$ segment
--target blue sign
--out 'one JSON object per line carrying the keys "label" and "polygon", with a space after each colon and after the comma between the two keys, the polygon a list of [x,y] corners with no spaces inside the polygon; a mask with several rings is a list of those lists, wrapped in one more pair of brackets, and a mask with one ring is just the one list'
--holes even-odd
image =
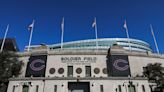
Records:
{"label": "blue sign", "polygon": [[38,77],[44,77],[45,75],[46,63],[47,59],[47,55],[39,55],[35,56],[30,56],[29,61],[27,65],[26,72],[26,77],[31,77],[29,76]]}

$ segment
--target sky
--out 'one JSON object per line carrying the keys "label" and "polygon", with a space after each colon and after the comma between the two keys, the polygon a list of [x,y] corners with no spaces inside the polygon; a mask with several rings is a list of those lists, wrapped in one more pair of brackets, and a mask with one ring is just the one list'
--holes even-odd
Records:
{"label": "sky", "polygon": [[14,38],[16,39],[20,51],[23,51],[28,44],[30,33],[28,30],[28,26],[31,24],[33,19],[35,20],[35,24],[34,28],[32,41],[31,45],[37,45],[43,43],[50,45],[51,44],[60,43],[61,37],[61,22],[63,17],[65,18],[64,35],[64,42],[89,39],[95,39],[95,34],[94,29],[92,27],[93,20],[95,16],[97,20],[98,38],[126,38],[126,32],[123,27],[124,22],[126,19],[129,32],[130,38],[139,39],[148,42],[151,46],[151,47],[155,53],[156,50],[153,39],[150,29],[150,25],[152,23],[155,36],[159,47],[160,53],[164,53],[164,44],[163,40],[164,32],[164,0],[0,0],[0,38],[3,38],[7,24],[10,25],[7,37]]}

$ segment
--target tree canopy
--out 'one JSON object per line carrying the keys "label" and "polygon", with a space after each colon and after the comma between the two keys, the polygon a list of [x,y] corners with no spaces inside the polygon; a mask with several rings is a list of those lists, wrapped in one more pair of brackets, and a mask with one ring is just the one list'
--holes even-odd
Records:
{"label": "tree canopy", "polygon": [[149,79],[149,82],[156,83],[157,84],[157,88],[161,88],[161,91],[163,87],[164,89],[164,68],[163,68],[161,63],[153,63],[155,64],[150,63],[145,67],[144,68],[143,75]]}
{"label": "tree canopy", "polygon": [[0,88],[7,87],[8,83],[8,79],[12,77],[13,76],[18,76],[20,73],[21,68],[22,64],[22,62],[20,62],[14,53],[10,52],[11,53],[7,52],[4,52],[0,53]]}

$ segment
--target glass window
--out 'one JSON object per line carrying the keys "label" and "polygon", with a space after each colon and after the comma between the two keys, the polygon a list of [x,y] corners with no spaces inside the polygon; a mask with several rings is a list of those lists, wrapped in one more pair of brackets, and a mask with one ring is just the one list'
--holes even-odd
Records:
{"label": "glass window", "polygon": [[143,92],[145,92],[145,86],[143,84],[142,87]]}
{"label": "glass window", "polygon": [[13,86],[13,88],[12,92],[15,92],[15,86]]}
{"label": "glass window", "polygon": [[54,85],[54,92],[57,92],[57,85]]}
{"label": "glass window", "polygon": [[86,77],[91,77],[91,66],[87,66],[85,67],[86,71]]}
{"label": "glass window", "polygon": [[68,77],[72,77],[73,75],[73,66],[68,66]]}
{"label": "glass window", "polygon": [[38,84],[37,86],[36,84],[36,92],[38,92],[39,88]]}
{"label": "glass window", "polygon": [[28,92],[29,90],[29,86],[25,85],[23,85],[23,89],[22,92]]}
{"label": "glass window", "polygon": [[129,85],[128,88],[129,92],[136,92],[135,86],[133,85]]}
{"label": "glass window", "polygon": [[119,92],[122,92],[121,85],[118,85]]}
{"label": "glass window", "polygon": [[100,85],[100,92],[104,92],[103,85]]}

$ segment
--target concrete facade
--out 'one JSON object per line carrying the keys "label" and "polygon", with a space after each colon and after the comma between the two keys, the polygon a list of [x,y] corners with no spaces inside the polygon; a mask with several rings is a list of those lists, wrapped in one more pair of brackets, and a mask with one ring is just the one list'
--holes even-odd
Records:
{"label": "concrete facade", "polygon": [[[22,85],[28,85],[29,87],[29,92],[36,92],[36,87],[38,84],[39,88],[38,92],[54,92],[54,86],[57,85],[57,92],[69,92],[68,87],[68,83],[71,82],[77,82],[77,79],[75,78],[70,79],[54,78],[49,78],[45,79],[41,78],[42,79],[14,79],[10,81],[10,84],[8,88],[9,89],[11,89],[7,91],[9,92],[13,92],[13,85],[14,87],[15,85],[15,90],[14,92],[22,92]],[[89,82],[90,86],[90,92],[101,92],[100,89],[100,85],[103,85],[103,92],[117,92],[115,91],[119,92],[118,89],[119,84],[121,87],[121,92],[128,92],[129,79],[125,78],[95,78],[83,79],[83,78],[78,81],[79,82]],[[150,89],[148,81],[145,79],[131,79],[132,82],[133,80],[133,85],[135,86],[136,90],[136,92],[143,92],[142,87],[143,84],[145,88],[145,92],[150,92]]]}
{"label": "concrete facade", "polygon": [[[108,74],[107,73],[103,73],[103,69],[107,69],[107,57],[108,51],[102,51],[104,50],[99,51],[93,50],[78,50],[70,51],[72,50],[54,51],[45,51],[47,50],[29,52],[19,53],[17,54],[20,56],[20,60],[24,62],[24,67],[22,68],[21,75],[17,78],[11,78],[9,83],[8,90],[7,92],[22,92],[23,85],[25,85],[29,86],[29,92],[82,92],[84,91],[72,91],[68,89],[68,83],[71,82],[85,82],[89,83],[90,92],[131,92],[133,91],[129,91],[128,86],[129,86],[131,81],[135,88],[136,92],[147,92],[151,92],[150,85],[149,87],[150,84],[146,78],[142,77],[136,77],[137,75],[142,76],[143,68],[144,67],[149,63],[153,63],[157,62],[162,64],[163,67],[164,65],[164,56],[151,53],[147,53],[131,52],[125,50],[119,49],[111,49],[110,52],[113,55],[128,55],[131,77],[116,77],[108,76]],[[47,55],[47,60],[45,73],[45,77],[25,77],[26,70],[30,55]],[[86,66],[91,66],[91,75],[90,77],[86,77]],[[68,66],[73,66],[73,74],[72,76],[68,76]],[[58,73],[59,68],[63,68],[65,73],[59,74],[59,71]],[[76,71],[77,68],[81,68],[82,71],[79,75]],[[55,72],[51,75],[50,70],[51,68],[55,68]],[[95,68],[99,68],[99,72],[96,74],[95,72]],[[121,88],[121,90],[120,91],[119,84]],[[145,91],[143,89],[143,85],[145,90]],[[102,88],[100,87],[102,84]],[[38,86],[38,88],[35,87]],[[56,84],[56,89],[55,87]]]}

